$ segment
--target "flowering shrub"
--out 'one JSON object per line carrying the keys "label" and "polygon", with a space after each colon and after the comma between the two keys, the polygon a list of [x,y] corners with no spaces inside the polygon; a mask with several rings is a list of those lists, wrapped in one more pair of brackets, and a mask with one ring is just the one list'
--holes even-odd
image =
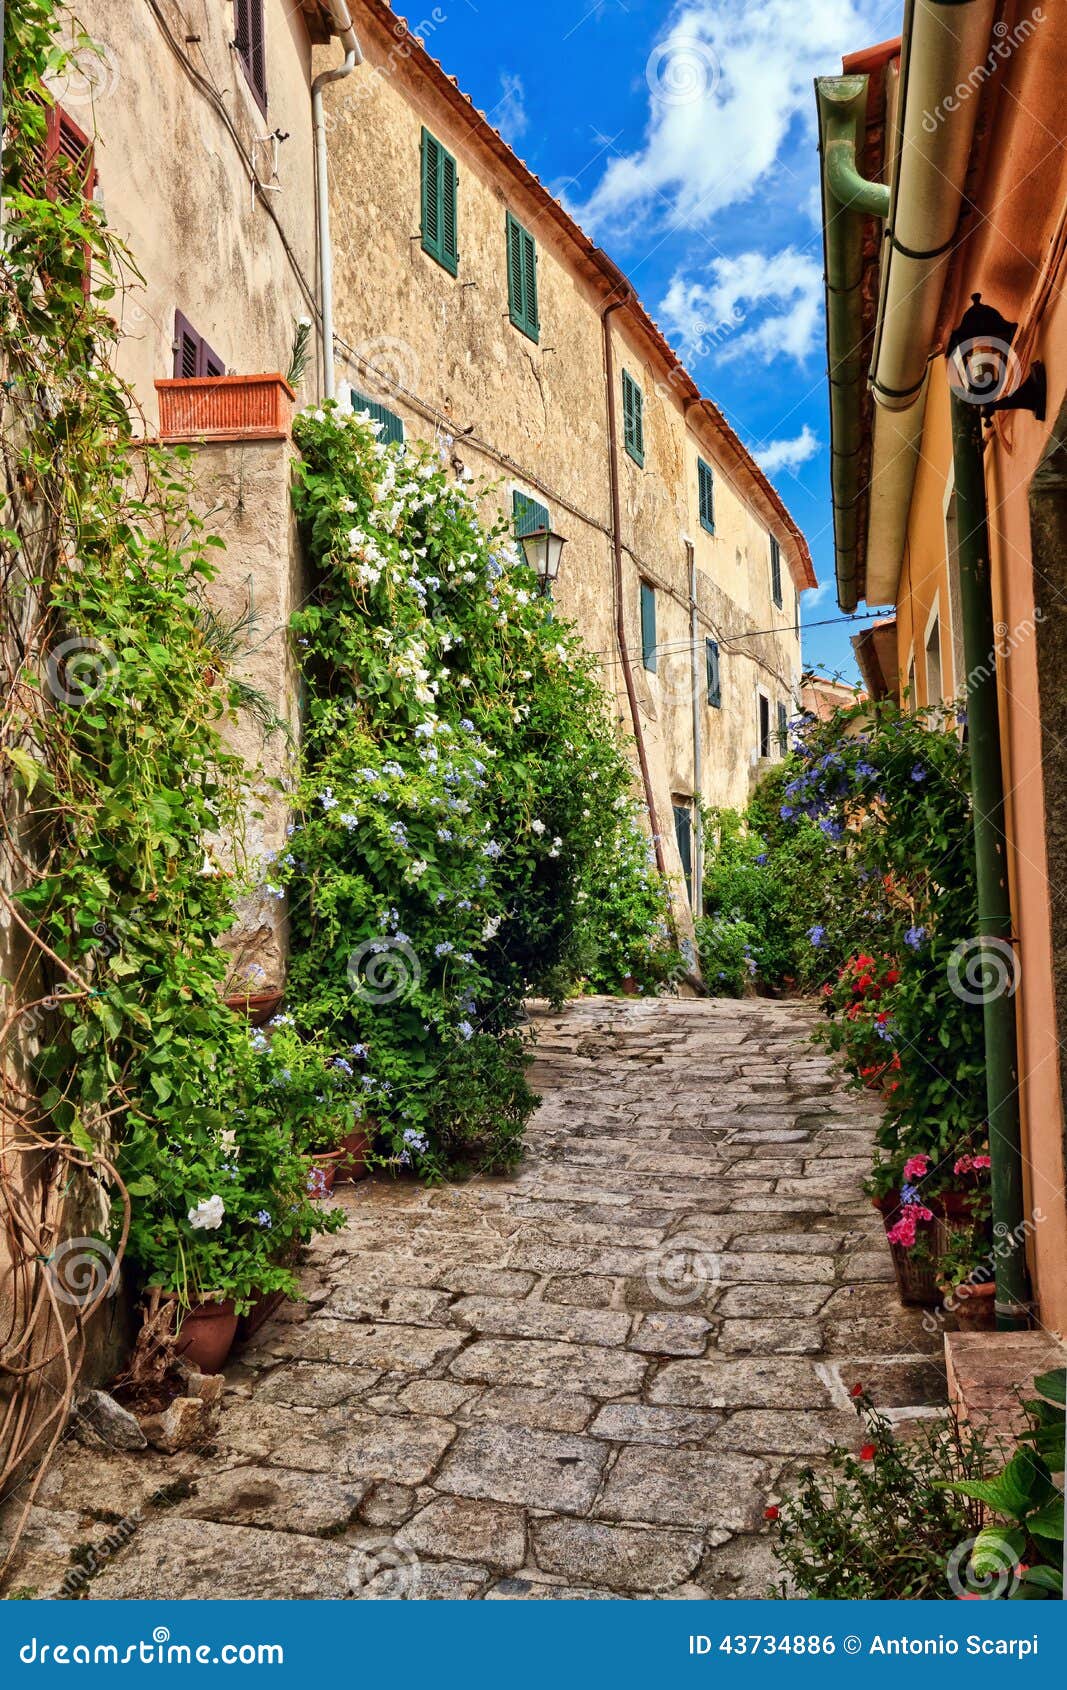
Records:
{"label": "flowering shrub", "polygon": [[[632,776],[592,660],[570,628],[553,614],[502,521],[483,527],[474,495],[428,447],[378,443],[379,425],[331,407],[298,417],[294,432],[303,453],[295,504],[318,574],[316,590],[292,622],[307,686],[304,760],[290,844],[273,871],[290,895],[294,945],[288,1001],[298,1030],[344,1061],[359,1047],[356,1112],[377,1131],[377,1154],[434,1178],[456,1165],[499,1166],[513,1160],[534,1099],[525,1084],[523,1045],[515,1030],[525,992],[578,973],[590,956],[609,981],[620,971],[666,976],[670,959],[662,899],[636,819]],[[625,889],[609,911],[599,893],[614,881]]]}

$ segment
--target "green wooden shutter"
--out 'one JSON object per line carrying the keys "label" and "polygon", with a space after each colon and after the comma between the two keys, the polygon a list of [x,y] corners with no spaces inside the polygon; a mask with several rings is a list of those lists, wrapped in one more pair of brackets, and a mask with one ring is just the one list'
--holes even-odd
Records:
{"label": "green wooden shutter", "polygon": [[780,752],[784,755],[787,749],[788,729],[788,712],[785,703],[779,702],[777,706],[777,724]]}
{"label": "green wooden shutter", "polygon": [[721,690],[719,648],[718,643],[709,638],[706,642],[706,661],[707,703],[710,708],[721,708]]}
{"label": "green wooden shutter", "polygon": [[771,562],[771,582],[773,603],[779,608],[783,607],[782,581],[780,548],[775,536],[770,536]]}
{"label": "green wooden shutter", "polygon": [[655,588],[649,583],[642,580],[640,588],[640,604],[642,659],[644,667],[652,672],[657,671],[657,653]]}
{"label": "green wooden shutter", "polygon": [[711,466],[702,459],[698,459],[698,484],[699,518],[701,526],[710,534],[715,534],[714,499],[714,478]]}
{"label": "green wooden shutter", "polygon": [[549,529],[551,525],[548,508],[520,490],[516,489],[513,492],[513,522],[514,532],[517,538],[542,530]]}
{"label": "green wooden shutter", "polygon": [[623,370],[622,378],[624,432],[624,443],[627,453],[640,467],[644,466],[643,407],[643,396],[639,386],[627,371]]}
{"label": "green wooden shutter", "polygon": [[537,276],[537,253],[535,240],[508,211],[506,221],[506,238],[508,281],[509,316],[512,323],[536,343],[539,339],[539,314]]}
{"label": "green wooden shutter", "polygon": [[369,411],[371,420],[383,425],[376,439],[387,444],[404,442],[405,434],[403,421],[398,415],[377,401],[353,389],[351,395],[353,410],[357,412]]}
{"label": "green wooden shutter", "polygon": [[424,250],[453,275],[458,272],[457,168],[455,159],[427,129],[422,129],[422,245]]}

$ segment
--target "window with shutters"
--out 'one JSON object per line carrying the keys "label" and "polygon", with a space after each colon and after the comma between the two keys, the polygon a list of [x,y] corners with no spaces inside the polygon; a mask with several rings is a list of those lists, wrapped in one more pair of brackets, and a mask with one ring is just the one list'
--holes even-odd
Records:
{"label": "window with shutters", "polygon": [[714,488],[714,480],[712,467],[702,459],[698,459],[698,486],[699,518],[701,526],[710,534],[715,535]]}
{"label": "window with shutters", "polygon": [[640,585],[640,607],[642,656],[643,666],[652,673],[657,671],[656,609],[655,587],[643,580]]}
{"label": "window with shutters", "polygon": [[[35,182],[34,189],[52,202],[72,206],[78,201],[92,201],[97,179],[92,140],[58,104],[47,106],[45,134],[37,153],[36,165],[39,172],[39,187]],[[87,243],[84,249],[85,264],[81,286],[87,300],[91,290],[91,254]]]}
{"label": "window with shutters", "polygon": [[643,395],[640,387],[627,371],[623,369],[622,380],[624,443],[627,454],[642,468],[645,461],[643,423]]}
{"label": "window with shutters", "polygon": [[548,508],[519,489],[514,489],[513,494],[513,523],[515,536],[519,538],[551,527],[550,514]]}
{"label": "window with shutters", "polygon": [[534,342],[539,342],[539,318],[537,276],[537,253],[535,240],[508,211],[506,221],[506,228],[509,316],[511,322]]}
{"label": "window with shutters", "polygon": [[759,744],[759,757],[764,760],[771,756],[770,700],[761,692],[758,696],[758,722]]}
{"label": "window with shutters", "polygon": [[770,536],[771,584],[772,598],[776,607],[783,608],[781,557],[779,544],[775,537]]}
{"label": "window with shutters", "polygon": [[788,712],[786,704],[780,701],[777,705],[777,739],[779,755],[784,756],[788,748]]}
{"label": "window with shutters", "polygon": [[388,444],[404,442],[405,433],[403,421],[398,415],[379,402],[354,389],[351,394],[352,408],[358,413],[369,412],[371,421],[383,425],[377,437],[380,442]]}
{"label": "window with shutters", "polygon": [[721,709],[721,693],[719,647],[713,639],[706,639],[706,677],[707,691],[706,700],[709,707]]}
{"label": "window with shutters", "polygon": [[458,271],[457,194],[457,168],[455,158],[423,127],[421,159],[422,231],[422,248],[455,277]]}
{"label": "window with shutters", "polygon": [[235,25],[234,45],[255,100],[265,114],[267,106],[264,0],[233,0]]}
{"label": "window with shutters", "polygon": [[175,312],[174,356],[173,376],[177,378],[220,377],[225,374],[225,364],[181,312]]}

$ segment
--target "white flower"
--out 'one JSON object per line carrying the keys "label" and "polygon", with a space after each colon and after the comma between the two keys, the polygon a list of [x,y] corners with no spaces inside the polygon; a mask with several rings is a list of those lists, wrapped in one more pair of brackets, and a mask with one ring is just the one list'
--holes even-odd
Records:
{"label": "white flower", "polygon": [[545,834],[546,827],[543,821],[539,819],[534,819],[531,823],[531,830],[539,836]]}
{"label": "white flower", "polygon": [[411,864],[408,870],[408,878],[419,878],[427,871],[428,865],[427,860],[418,859]]}
{"label": "white flower", "polygon": [[225,1212],[225,1207],[222,1198],[215,1194],[188,1211],[188,1219],[193,1229],[206,1230],[215,1230],[221,1225]]}

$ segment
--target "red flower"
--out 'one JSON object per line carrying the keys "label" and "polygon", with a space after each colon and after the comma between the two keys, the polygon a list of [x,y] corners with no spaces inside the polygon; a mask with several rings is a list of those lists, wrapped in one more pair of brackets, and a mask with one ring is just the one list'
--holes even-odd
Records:
{"label": "red flower", "polygon": [[780,1515],[780,1509],[774,1505],[770,1505],[764,1511],[764,1518],[769,1521],[776,1521]]}
{"label": "red flower", "polygon": [[889,970],[885,975],[884,980],[885,985],[890,986],[899,983],[901,976],[899,970],[894,968]]}
{"label": "red flower", "polygon": [[855,1383],[851,1389],[850,1394],[853,1398],[861,1396],[863,1393],[863,1387],[862,1383]]}
{"label": "red flower", "polygon": [[858,1455],[862,1461],[872,1461],[876,1454],[876,1445],[870,1443],[863,1445]]}

